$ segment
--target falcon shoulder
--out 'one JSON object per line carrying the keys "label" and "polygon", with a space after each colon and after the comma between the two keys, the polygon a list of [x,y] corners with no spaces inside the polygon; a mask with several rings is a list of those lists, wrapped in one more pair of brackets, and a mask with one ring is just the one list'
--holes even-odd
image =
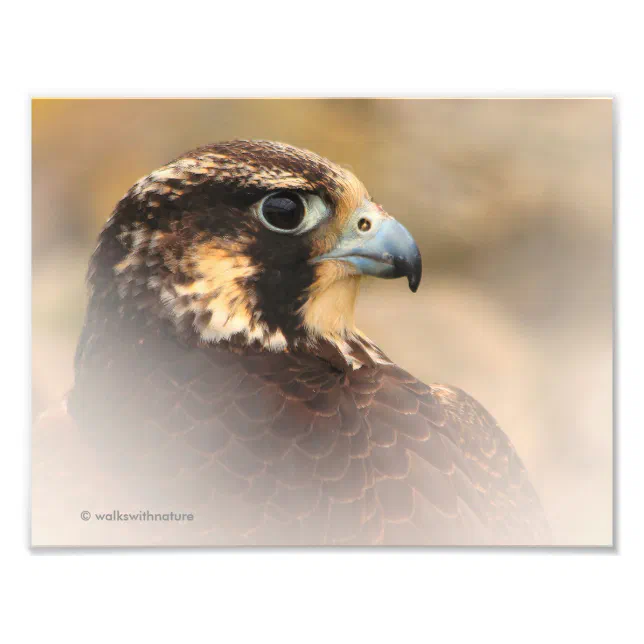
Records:
{"label": "falcon shoulder", "polygon": [[[112,359],[107,369],[79,373],[79,382],[69,398],[74,417],[93,432],[66,433],[62,459],[53,453],[59,485],[75,488],[75,497],[66,497],[68,519],[79,530],[89,529],[78,521],[78,512],[86,506],[95,511],[168,507],[195,515],[190,525],[109,526],[108,535],[117,544],[145,542],[185,545],[277,545],[368,544],[403,545],[529,544],[549,538],[542,510],[514,448],[489,414],[473,399],[458,389],[441,385],[426,385],[393,364],[342,372],[317,357],[296,353],[232,352],[214,347],[188,347],[157,332],[109,344]],[[65,459],[80,453],[93,472],[66,478]],[[106,535],[94,525],[98,541]],[[115,409],[122,422],[113,424]]]}

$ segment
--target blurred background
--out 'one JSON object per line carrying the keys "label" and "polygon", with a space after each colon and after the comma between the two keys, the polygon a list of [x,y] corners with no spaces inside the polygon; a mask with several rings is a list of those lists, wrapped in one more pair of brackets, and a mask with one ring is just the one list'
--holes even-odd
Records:
{"label": "blurred background", "polygon": [[395,362],[425,381],[456,384],[479,400],[496,418],[516,446],[539,493],[558,543],[569,545],[604,545],[612,543],[612,101],[608,100],[369,99],[349,100],[241,99],[33,100],[33,295],[32,306],[33,416],[61,397],[73,382],[73,358],[86,304],[84,274],[99,231],[118,200],[137,179],[193,147],[230,138],[260,138],[278,140],[309,149],[351,168],[370,190],[372,197],[409,228],[422,250],[424,268],[423,283],[415,296],[402,281],[366,280],[358,308],[358,324]]}

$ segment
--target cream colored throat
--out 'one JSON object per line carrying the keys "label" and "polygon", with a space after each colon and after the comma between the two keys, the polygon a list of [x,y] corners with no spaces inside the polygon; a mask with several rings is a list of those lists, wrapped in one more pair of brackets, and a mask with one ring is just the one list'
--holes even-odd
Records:
{"label": "cream colored throat", "polygon": [[306,331],[313,336],[332,337],[343,337],[355,331],[355,309],[357,297],[359,292],[360,278],[356,276],[348,276],[328,284],[318,284],[313,287],[307,301],[302,308],[302,314]]}

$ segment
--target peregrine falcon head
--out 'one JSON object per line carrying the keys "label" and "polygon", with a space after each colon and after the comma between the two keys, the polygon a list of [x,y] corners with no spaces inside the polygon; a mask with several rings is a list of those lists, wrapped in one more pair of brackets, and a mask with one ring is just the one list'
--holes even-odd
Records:
{"label": "peregrine falcon head", "polygon": [[350,369],[387,360],[354,326],[354,308],[362,275],[386,278],[407,277],[412,291],[416,292],[422,275],[419,249],[408,231],[371,199],[365,187],[351,172],[311,152],[276,142],[237,140],[202,147],[184,155],[138,181],[120,201],[101,234],[89,271],[91,298],[88,314],[104,318],[117,313],[120,319],[146,325],[161,320],[187,342],[226,343],[234,349],[247,348],[274,351],[314,348],[317,354],[329,353],[331,362]]}

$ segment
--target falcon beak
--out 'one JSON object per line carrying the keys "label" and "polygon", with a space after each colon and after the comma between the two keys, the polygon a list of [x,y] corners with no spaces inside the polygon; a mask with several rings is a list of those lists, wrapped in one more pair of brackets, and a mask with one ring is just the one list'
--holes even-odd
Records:
{"label": "falcon beak", "polygon": [[384,212],[380,207],[368,201],[366,205],[357,209],[350,218],[335,247],[329,252],[313,260],[320,261],[329,259],[342,260],[351,264],[358,274],[389,279],[407,276],[410,290],[416,292],[420,283],[422,271],[422,264],[420,252],[412,236],[404,226]]}

